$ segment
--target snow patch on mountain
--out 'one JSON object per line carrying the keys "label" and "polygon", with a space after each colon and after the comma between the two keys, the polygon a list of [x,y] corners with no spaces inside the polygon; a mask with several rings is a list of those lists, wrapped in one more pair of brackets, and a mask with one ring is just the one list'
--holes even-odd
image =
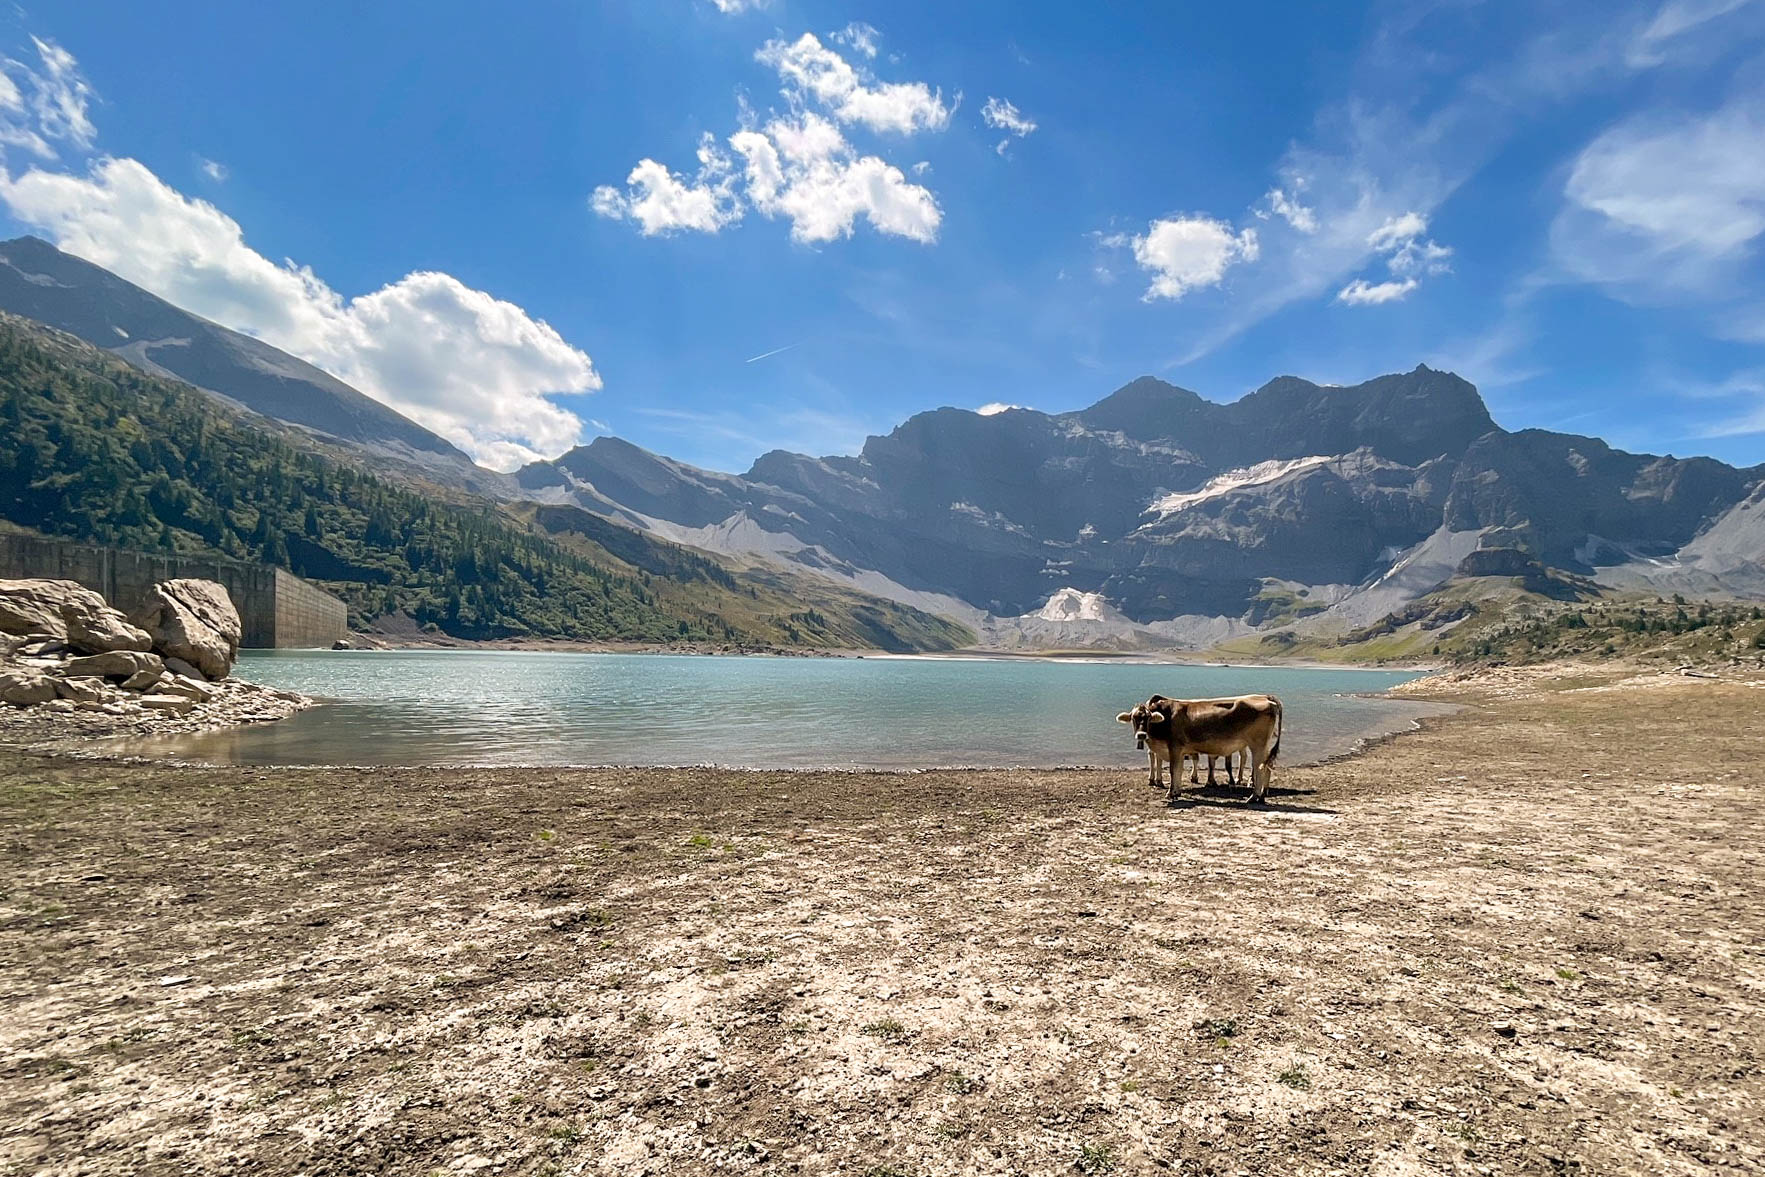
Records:
{"label": "snow patch on mountain", "polygon": [[1107,602],[1102,594],[1081,591],[1070,587],[1063,587],[1052,594],[1040,610],[1024,615],[1026,618],[1060,622],[1083,621],[1128,621],[1125,616]]}
{"label": "snow patch on mountain", "polygon": [[1230,470],[1211,479],[1196,491],[1168,494],[1153,500],[1144,513],[1157,513],[1160,520],[1197,504],[1251,487],[1268,484],[1293,474],[1338,460],[1336,456],[1323,455],[1291,459],[1265,461],[1251,466]]}

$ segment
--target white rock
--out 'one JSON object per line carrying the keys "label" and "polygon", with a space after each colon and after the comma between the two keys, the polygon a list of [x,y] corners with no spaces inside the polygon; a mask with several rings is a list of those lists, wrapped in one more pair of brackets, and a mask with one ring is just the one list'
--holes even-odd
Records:
{"label": "white rock", "polygon": [[211,681],[227,677],[236,658],[242,634],[241,620],[224,586],[210,580],[180,579],[157,583],[133,619],[151,635],[152,649],[163,656],[174,657],[192,666]]}
{"label": "white rock", "polygon": [[195,705],[195,700],[180,695],[147,694],[140,697],[139,703],[142,707],[152,710],[165,711],[180,715],[188,713]]}
{"label": "white rock", "polygon": [[65,579],[0,580],[0,632],[64,640],[78,649],[96,653],[118,650],[146,651],[151,648],[150,634],[130,624],[120,612],[108,606],[99,594]]}

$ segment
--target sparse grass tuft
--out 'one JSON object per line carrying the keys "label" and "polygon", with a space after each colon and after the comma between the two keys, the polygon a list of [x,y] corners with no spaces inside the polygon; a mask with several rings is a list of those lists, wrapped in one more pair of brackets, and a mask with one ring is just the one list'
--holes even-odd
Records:
{"label": "sparse grass tuft", "polygon": [[944,1086],[948,1092],[957,1095],[969,1095],[979,1088],[978,1080],[959,1072],[949,1075],[945,1080]]}
{"label": "sparse grass tuft", "polygon": [[908,1036],[907,1028],[897,1019],[889,1018],[866,1024],[861,1029],[862,1033],[879,1038],[888,1043],[898,1043],[906,1040]]}
{"label": "sparse grass tuft", "polygon": [[1574,981],[1581,978],[1581,974],[1572,968],[1564,967],[1557,967],[1555,971],[1557,977],[1565,981]]}
{"label": "sparse grass tuft", "polygon": [[1277,1075],[1277,1081],[1295,1090],[1308,1090],[1313,1085],[1306,1067],[1296,1060]]}
{"label": "sparse grass tuft", "polygon": [[1112,1172],[1117,1168],[1117,1162],[1113,1152],[1107,1145],[1092,1143],[1081,1144],[1075,1166],[1083,1174],[1100,1174]]}

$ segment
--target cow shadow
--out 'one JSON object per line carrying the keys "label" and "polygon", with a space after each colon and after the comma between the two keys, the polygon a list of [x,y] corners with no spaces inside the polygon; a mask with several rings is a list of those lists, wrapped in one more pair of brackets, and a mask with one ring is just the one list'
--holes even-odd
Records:
{"label": "cow shadow", "polygon": [[1264,804],[1250,804],[1251,790],[1248,786],[1209,785],[1188,787],[1175,798],[1167,802],[1167,808],[1174,810],[1205,809],[1231,809],[1256,812],[1336,816],[1339,811],[1326,807],[1293,803],[1292,799],[1314,796],[1317,790],[1283,788],[1272,786],[1266,791]]}

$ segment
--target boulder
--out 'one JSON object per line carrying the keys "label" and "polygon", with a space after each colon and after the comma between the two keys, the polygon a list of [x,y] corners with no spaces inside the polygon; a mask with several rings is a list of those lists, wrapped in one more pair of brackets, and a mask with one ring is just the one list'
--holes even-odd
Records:
{"label": "boulder", "polygon": [[155,684],[154,689],[156,694],[168,694],[185,696],[199,703],[207,702],[216,695],[219,689],[198,678],[191,678],[168,673]]}
{"label": "boulder", "polygon": [[124,680],[121,685],[125,690],[141,692],[154,688],[161,680],[164,674],[163,669],[149,667],[136,672]]}
{"label": "boulder", "polygon": [[151,649],[162,656],[175,658],[189,665],[210,681],[227,677],[236,658],[242,634],[241,620],[225,588],[212,580],[179,579],[157,583],[132,619],[151,635]]}
{"label": "boulder", "polygon": [[174,656],[164,658],[164,664],[167,672],[190,679],[201,679],[205,678],[201,671],[188,662]]}
{"label": "boulder", "polygon": [[164,665],[160,658],[154,654],[130,651],[114,651],[71,659],[62,666],[60,672],[65,677],[90,677],[127,679],[143,672],[163,673]]}
{"label": "boulder", "polygon": [[36,671],[20,668],[0,670],[0,702],[20,706],[29,706],[49,702],[58,696],[55,679]]}
{"label": "boulder", "polygon": [[32,636],[42,640],[60,640],[83,652],[148,651],[153,643],[149,634],[129,623],[123,614],[107,605],[99,594],[68,580],[26,579],[0,581],[0,632]]}
{"label": "boulder", "polygon": [[79,703],[101,704],[108,696],[107,685],[103,679],[95,677],[63,678],[53,680],[60,697]]}
{"label": "boulder", "polygon": [[180,715],[188,713],[195,705],[195,700],[181,695],[147,694],[138,699],[141,706],[150,710],[163,711]]}

